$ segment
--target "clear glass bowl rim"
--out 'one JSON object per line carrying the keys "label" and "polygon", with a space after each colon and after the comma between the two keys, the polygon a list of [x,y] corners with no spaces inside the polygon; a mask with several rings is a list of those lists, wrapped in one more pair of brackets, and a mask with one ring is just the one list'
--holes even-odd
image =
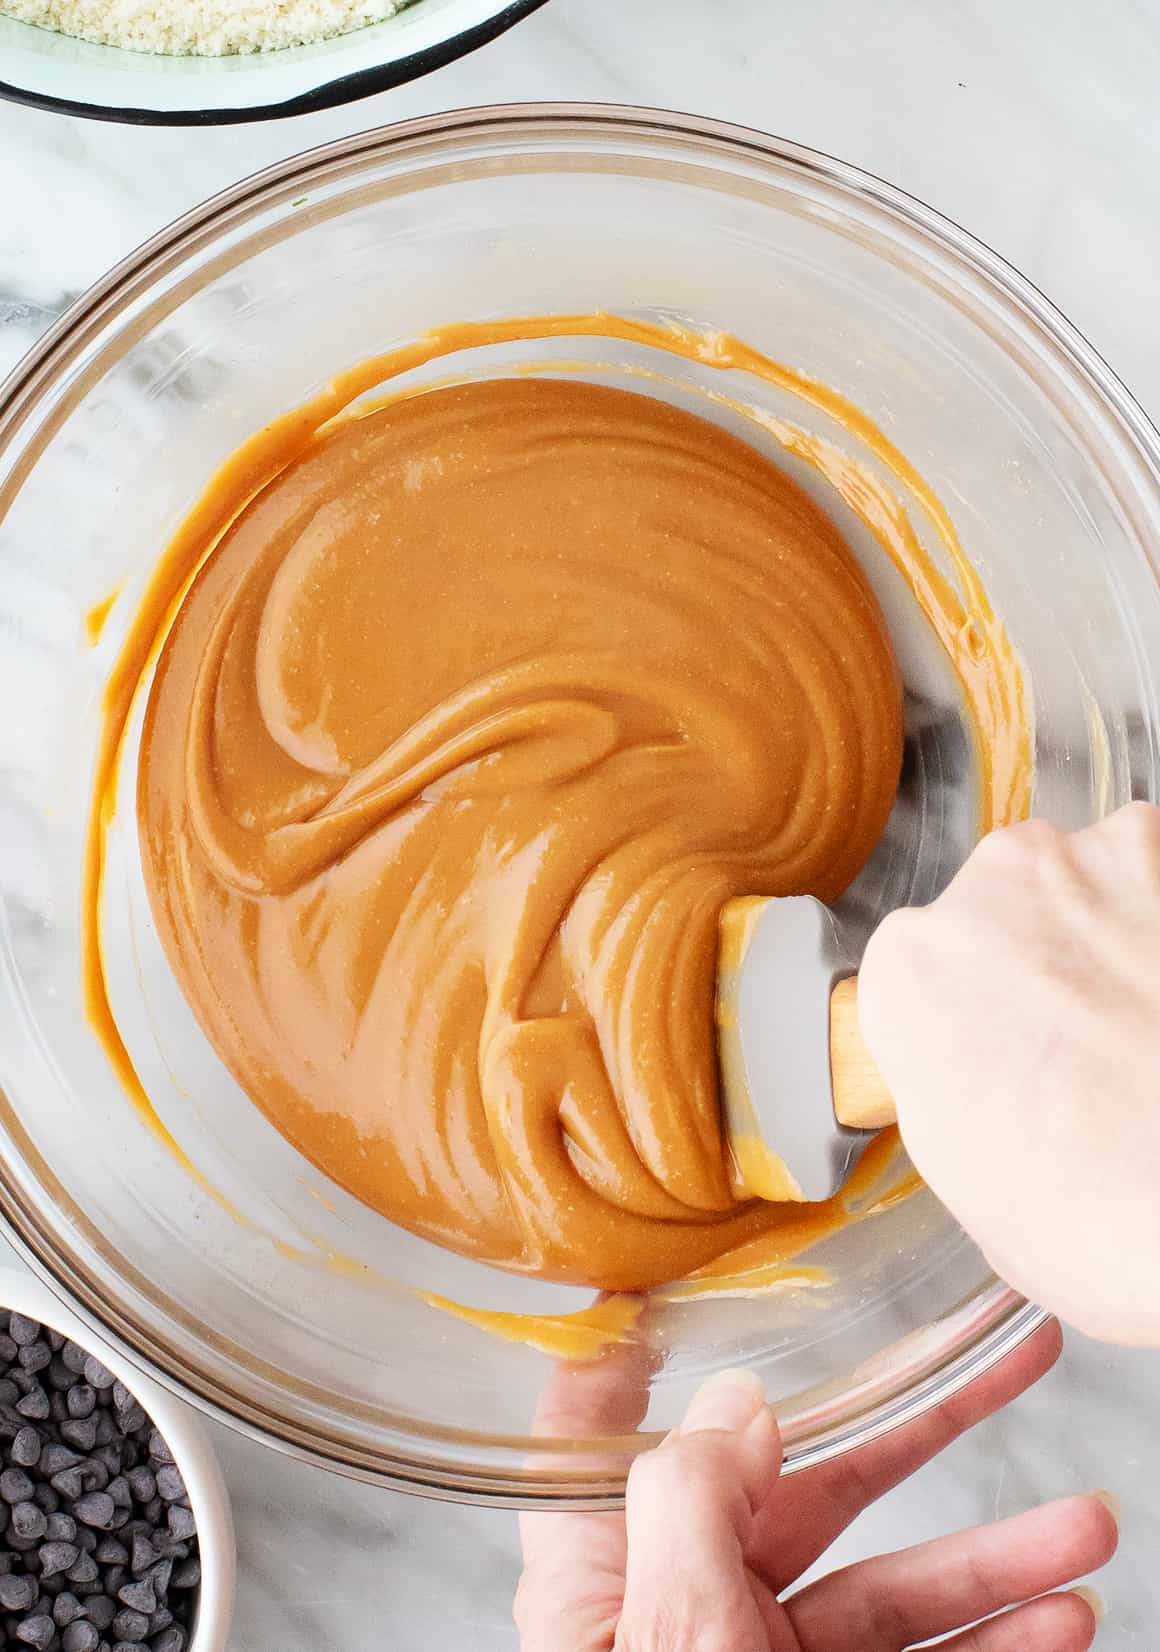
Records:
{"label": "clear glass bowl rim", "polygon": [[[518,136],[615,142],[618,137],[700,147],[702,161],[729,154],[752,165],[765,161],[849,193],[880,219],[951,256],[957,279],[1014,307],[1063,376],[1078,379],[1113,427],[1121,459],[1134,462],[1160,513],[1160,435],[1136,400],[1086,339],[1035,286],[986,245],[911,195],[857,167],[801,145],[735,124],[670,111],[611,104],[536,102],[459,109],[364,131],[279,161],[209,198],[142,243],[79,297],[0,383],[0,451],[86,344],[151,285],[151,278],[192,247],[265,208],[276,194],[364,165],[399,149],[446,151],[462,140],[477,146],[490,135],[501,142]],[[408,1492],[504,1507],[608,1508],[620,1502],[630,1454],[654,1442],[650,1435],[599,1443],[600,1453],[623,1446],[625,1471],[585,1471],[580,1453],[574,1473],[477,1467],[396,1450],[364,1452],[338,1436],[328,1441],[209,1381],[137,1322],[64,1251],[0,1159],[0,1216],[15,1247],[37,1274],[122,1353],[205,1411],[250,1437],[312,1463]],[[936,1360],[922,1353],[912,1363],[908,1386],[867,1378],[798,1423],[787,1438],[787,1472],[817,1465],[919,1417],[983,1374],[1041,1326],[1048,1316],[993,1277],[954,1318],[955,1339]]]}

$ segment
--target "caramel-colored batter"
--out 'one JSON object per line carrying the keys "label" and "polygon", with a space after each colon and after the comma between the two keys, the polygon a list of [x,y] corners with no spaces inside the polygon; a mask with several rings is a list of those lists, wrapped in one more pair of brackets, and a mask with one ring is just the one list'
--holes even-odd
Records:
{"label": "caramel-colored batter", "polygon": [[[101,906],[107,837],[116,810],[118,769],[137,692],[147,680],[196,577],[193,595],[202,611],[196,624],[207,641],[214,624],[201,603],[208,587],[216,588],[223,602],[239,593],[223,591],[218,569],[221,558],[230,554],[236,533],[252,533],[254,524],[273,502],[285,528],[293,515],[293,490],[309,474],[308,466],[317,453],[326,451],[332,434],[346,435],[342,421],[356,416],[348,411],[352,402],[392,380],[436,360],[495,344],[589,336],[639,347],[644,346],[663,356],[686,358],[720,374],[726,389],[704,391],[707,400],[721,402],[734,414],[753,421],[788,451],[814,468],[832,491],[854,510],[910,585],[918,608],[961,679],[967,724],[974,732],[979,777],[979,831],[1025,816],[1031,793],[1031,735],[1029,701],[1021,665],[988,594],[960,543],[949,515],[922,475],[856,405],[810,377],[762,355],[751,346],[724,333],[701,334],[692,330],[599,313],[591,315],[549,315],[449,325],[342,373],[310,403],[292,410],[247,440],[223,467],[160,558],[123,639],[107,685],[100,747],[95,767],[94,793],[85,853],[82,953],[86,1007],[95,1032],[143,1118],[179,1156],[196,1178],[202,1179],[196,1163],[196,1142],[177,1142],[156,1116],[122,1037],[110,1003],[101,945]],[[795,1277],[804,1271],[790,1260],[845,1224],[872,1216],[884,1206],[879,1195],[866,1205],[858,1189],[861,1167],[839,1198],[821,1206],[752,1206],[725,1216],[698,1210],[685,1189],[675,1193],[661,1186],[643,1152],[649,1151],[654,1160],[660,1143],[643,1139],[640,1153],[630,1134],[631,1116],[597,1117],[597,1128],[612,1126],[614,1152],[608,1161],[610,1183],[620,1179],[624,1189],[643,1187],[651,1201],[676,1201],[680,1213],[675,1220],[648,1215],[646,1211],[618,1206],[605,1194],[616,1189],[595,1185],[589,1178],[594,1167],[575,1136],[567,1137],[555,1126],[548,1107],[540,1117],[541,1134],[522,1140],[500,1135],[519,1174],[506,1207],[513,1234],[518,1227],[525,1244],[532,1217],[570,1226],[575,1213],[552,1206],[556,1192],[581,1191],[584,1219],[606,1217],[607,1223],[595,1219],[596,1237],[611,1237],[610,1253],[594,1257],[592,1266],[582,1257],[576,1272],[565,1277],[585,1277],[601,1283],[638,1282],[633,1267],[607,1267],[610,1256],[614,1264],[619,1230],[650,1236],[643,1279],[661,1278],[692,1267],[692,1278],[672,1288],[681,1295],[754,1294],[767,1288],[784,1288],[788,1269]],[[368,952],[349,944],[354,931],[348,929],[346,948],[326,945],[328,896],[377,854],[390,860],[387,840],[392,832],[409,856],[417,841],[411,834],[428,830],[418,821],[434,805],[442,808],[441,793],[448,784],[466,786],[467,775],[448,772],[399,811],[405,824],[373,824],[360,839],[361,828],[354,829],[358,845],[339,853],[339,865],[313,875],[319,894],[317,918],[296,930],[292,913],[295,902],[305,919],[304,891],[310,877],[295,892],[288,884],[280,895],[243,894],[223,881],[204,915],[214,920],[204,939],[198,929],[187,952],[177,955],[178,922],[188,937],[198,914],[187,904],[185,890],[205,899],[206,879],[216,877],[190,826],[189,803],[196,790],[176,771],[187,748],[185,721],[178,695],[171,702],[177,744],[156,766],[155,781],[173,781],[169,795],[174,830],[166,839],[167,822],[142,810],[144,863],[174,962],[188,989],[200,979],[200,996],[191,992],[197,1008],[224,1054],[246,1033],[232,1015],[233,982],[229,976],[239,969],[247,983],[245,1001],[261,1000],[262,978],[253,971],[254,959],[278,965],[283,976],[293,954],[277,959],[278,938],[295,937],[307,968],[326,980],[331,998],[344,1002],[347,1031],[367,1025],[366,1015],[354,1017],[354,1000],[343,996],[343,965],[358,966],[366,980]],[[450,1172],[452,1189],[459,1193],[468,1185],[464,1172],[481,1173],[490,1152],[499,1171],[489,1125],[466,1104],[472,1095],[482,1107],[477,1047],[474,1075],[464,1066],[454,1067],[455,1086],[428,1096],[427,1128],[410,1145],[406,1167],[413,1185],[432,1197],[441,1191],[436,1177]],[[322,1111],[315,1113],[305,1097],[297,1096],[278,1068],[300,1033],[314,1043],[314,1017],[301,1028],[290,1025],[286,1044],[274,1050],[276,1060],[257,1075],[256,1098],[263,1099],[263,1085],[290,1102],[290,1108],[309,1129],[317,1146],[354,1151],[346,1169],[363,1165],[382,1138],[361,1139],[353,1123],[343,1125],[334,1110],[344,1099],[315,1073],[310,1075]],[[704,1069],[692,1079],[683,1068],[675,1097],[661,1096],[659,1122],[693,1125],[683,1149],[690,1155],[692,1181],[714,1182],[721,1161],[715,1108],[708,1105]],[[570,1013],[564,1019],[584,1024],[580,999],[568,1000],[562,971],[574,936],[586,936],[598,955],[614,960],[618,931],[614,923],[601,937],[592,921],[569,922],[561,932],[561,944],[545,950],[551,962],[536,972],[524,1019],[542,1024],[553,1019],[542,1011],[563,1002]],[[788,420],[757,411],[742,398],[746,377],[774,386],[802,406],[812,409],[837,430],[839,441],[831,441]],[[580,1037],[581,1079],[594,1072],[599,1078],[604,1070],[603,1037],[613,1055],[615,1082],[641,1075],[639,1064],[627,1066],[619,1058],[626,1034],[625,1023],[606,1016],[591,1021],[587,1039]],[[310,788],[299,800],[284,795],[285,805],[321,819],[327,810],[310,801],[312,795],[334,802],[352,777],[341,773],[342,759],[335,750],[320,772],[299,764],[289,752],[276,763],[284,778],[299,768]],[[745,663],[745,647],[731,648],[722,636],[694,635],[695,658],[709,658],[709,672],[693,686],[702,706],[720,679],[723,690]],[[422,639],[430,614],[425,609],[405,636],[406,625],[392,607],[363,615],[366,626],[378,623],[383,639],[379,665],[389,669],[389,659],[400,659],[400,670],[408,671],[407,650]],[[310,838],[277,816],[277,795],[266,792],[259,800],[263,804],[266,828],[258,827],[258,836],[266,835],[274,855],[286,854],[282,881],[295,878],[291,863],[304,849],[292,840]],[[667,987],[658,981],[647,1021],[661,1037],[661,1054],[697,1050],[705,1022],[696,1022],[691,1029],[673,1012],[666,1039],[661,994]],[[747,450],[719,437],[732,465],[740,455],[787,504],[797,500],[799,508],[812,511],[794,490]],[[300,723],[290,731],[300,753],[312,744],[315,754],[324,747],[334,708],[317,705],[313,725]],[[250,785],[244,773],[220,776],[200,764],[201,781],[210,780],[210,801],[236,800]],[[872,1180],[879,1180],[897,1150],[897,1132],[889,1132],[861,1161]],[[426,921],[460,941],[466,924],[478,924],[481,915],[468,903],[441,921],[428,909]],[[510,765],[517,751],[498,748],[474,761],[477,784],[494,774],[496,763]],[[206,663],[223,687],[241,658],[230,638],[218,655],[218,667]],[[481,565],[476,580],[481,603],[486,597],[493,615],[502,611],[502,592]],[[383,903],[377,896],[368,906],[363,933],[370,944],[381,938]],[[584,729],[572,725],[574,769],[570,782],[565,768],[556,776],[564,788],[584,780],[579,764]],[[246,844],[256,828],[256,817],[233,820],[227,838],[240,832],[244,862],[255,868]],[[389,1124],[392,1092],[385,1087],[385,1063],[373,1075],[382,1118]],[[537,904],[547,892],[542,866],[530,867],[539,838],[527,850],[525,868],[532,873]],[[658,568],[641,561],[636,571],[636,603],[642,588],[656,588]],[[246,714],[261,734],[264,719],[255,678],[251,684]],[[349,550],[354,536],[333,531],[338,501],[316,520],[323,533],[346,541]],[[573,528],[573,500],[550,525],[557,544]],[[270,636],[259,624],[255,632],[251,608],[248,641],[252,666],[260,653],[270,657],[258,644]],[[245,914],[248,926],[221,952],[216,949],[233,916]],[[277,670],[274,685],[284,707],[305,707],[310,697],[285,697],[288,679]],[[512,1003],[510,992],[500,990],[490,945],[484,961],[484,980],[494,984],[502,1002]],[[624,1003],[647,1003],[649,994],[626,973]],[[355,1065],[357,1040],[348,1038],[341,1051],[341,1065],[348,1078]],[[845,435],[853,437],[881,470],[851,456],[842,444]],[[299,668],[309,666],[310,638],[300,638],[297,650],[287,652]],[[535,1267],[534,1251],[512,1249],[507,1266]],[[591,712],[602,708],[590,698],[580,713],[591,741],[597,723]],[[889,1197],[905,1197],[915,1180],[893,1176]],[[302,617],[312,606],[305,586],[288,611]],[[522,742],[525,756],[535,759],[537,743],[542,757],[546,742],[534,734]],[[495,1121],[505,1125],[514,1116],[523,1124],[530,1115],[513,1115],[505,1095]],[[939,544],[933,556],[915,529],[921,519]],[[185,644],[185,681],[191,693],[197,666]],[[675,501],[683,475],[666,479],[664,498]],[[581,1091],[573,1085],[565,1097],[560,1074],[554,1080],[561,1100],[578,1101]],[[623,922],[642,924],[640,902],[631,903]],[[465,645],[479,614],[467,603],[469,623],[460,639]],[[513,1032],[514,1021],[505,1035],[509,1050],[530,1035]],[[783,708],[773,695],[767,696],[767,713],[776,721]],[[409,1056],[432,1064],[431,1048],[413,1047]],[[479,977],[477,976],[474,1003],[470,990],[464,995],[472,1014],[478,1014]],[[350,1180],[327,1151],[326,1166],[340,1178]],[[731,783],[725,754],[718,752],[718,773]],[[166,651],[165,675],[171,674],[179,648]],[[518,952],[525,946],[528,925],[512,937]],[[501,1184],[493,1182],[490,1200],[502,1202],[509,1190],[497,1191]],[[462,798],[466,809],[478,809],[482,794]],[[377,1014],[387,993],[385,984],[370,1006]],[[453,971],[462,946],[447,952],[447,965]],[[155,705],[148,722],[152,737],[160,726]],[[833,528],[823,523],[823,543],[834,544]],[[545,363],[526,364],[524,373],[544,373]],[[431,1006],[413,994],[410,1001],[426,1014]],[[556,1177],[554,1184],[541,1179],[544,1162]],[[325,556],[315,559],[315,572],[328,573]],[[251,944],[263,934],[268,945],[260,954]],[[711,986],[705,991],[704,1015],[711,1014]],[[181,624],[188,638],[196,625],[187,616]],[[434,477],[412,472],[413,480],[429,485]],[[571,830],[571,819],[556,812],[555,820]],[[657,939],[646,923],[644,932],[651,949]],[[292,852],[272,849],[277,842],[290,843]],[[214,735],[223,726],[214,707]],[[566,701],[584,701],[576,691],[564,696]],[[602,898],[599,885],[594,886],[589,901]],[[475,932],[491,942],[486,925]],[[399,644],[402,653],[387,652],[390,643]],[[267,850],[259,850],[258,862],[269,859]],[[371,570],[363,566],[361,590]],[[696,968],[697,945],[688,953]],[[447,975],[438,975],[435,986],[445,985]],[[414,926],[400,940],[415,939]],[[346,681],[346,696],[359,686]],[[560,889],[561,906],[567,905],[567,892]],[[369,645],[364,635],[361,653],[365,658]],[[441,1235],[448,1243],[457,1243],[454,1234]],[[708,1258],[700,1267],[692,1267],[700,1255]],[[577,1117],[576,1107],[558,1117]],[[406,568],[412,581],[421,570]],[[770,893],[768,886],[742,886]],[[363,436],[375,427],[373,419],[362,431]],[[639,662],[633,649],[628,668]],[[620,614],[621,635],[629,628]],[[669,977],[684,990],[679,974]],[[672,757],[667,746],[656,754]],[[415,893],[421,898],[422,872]],[[295,671],[300,687],[306,678]],[[387,532],[379,522],[379,539]],[[716,809],[716,798],[710,798],[710,809]],[[545,581],[542,589],[548,591],[552,583]]]}
{"label": "caramel-colored batter", "polygon": [[442,1244],[512,1269],[610,1288],[638,1288],[685,1274],[770,1224],[769,1207],[734,1199],[717,1101],[713,1007],[719,908],[740,892],[838,894],[863,865],[891,809],[901,760],[901,690],[883,620],[865,577],[832,524],[782,471],[716,426],[656,400],[577,381],[515,379],[429,391],[336,426],[271,482],[235,523],[186,595],[161,655],[142,739],[139,808],[146,878],[163,941],[187,997],[223,1059],[268,1117],[318,1165],[384,1215]]}

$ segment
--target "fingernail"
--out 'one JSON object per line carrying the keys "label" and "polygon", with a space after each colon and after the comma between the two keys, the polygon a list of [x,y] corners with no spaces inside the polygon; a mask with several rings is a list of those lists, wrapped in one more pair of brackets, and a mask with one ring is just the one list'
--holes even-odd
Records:
{"label": "fingernail", "polygon": [[1093,1612],[1097,1625],[1102,1622],[1106,1615],[1107,1610],[1105,1602],[1098,1592],[1087,1586],[1078,1586],[1071,1592],[1085,1602]]}
{"label": "fingernail", "polygon": [[1122,1525],[1122,1506],[1119,1498],[1111,1491],[1104,1489],[1096,1489],[1089,1494],[1103,1504],[1111,1514],[1118,1531]]}
{"label": "fingernail", "polygon": [[727,1370],[714,1374],[698,1389],[690,1403],[681,1426],[682,1435],[703,1431],[742,1432],[748,1427],[765,1402],[764,1385],[754,1372],[743,1370]]}

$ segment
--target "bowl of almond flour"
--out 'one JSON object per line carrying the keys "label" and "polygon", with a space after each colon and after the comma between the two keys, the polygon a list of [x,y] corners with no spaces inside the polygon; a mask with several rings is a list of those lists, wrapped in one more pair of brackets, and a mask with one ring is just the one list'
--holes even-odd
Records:
{"label": "bowl of almond flour", "polygon": [[144,124],[223,124],[306,113],[376,93],[424,75],[485,44],[544,4],[546,0],[0,0],[0,96],[66,113]]}

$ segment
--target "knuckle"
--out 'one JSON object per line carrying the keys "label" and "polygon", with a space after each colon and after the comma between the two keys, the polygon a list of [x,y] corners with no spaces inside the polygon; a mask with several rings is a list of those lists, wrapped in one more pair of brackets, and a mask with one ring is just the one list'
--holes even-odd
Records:
{"label": "knuckle", "polygon": [[867,955],[873,952],[878,969],[889,970],[904,967],[911,960],[920,940],[923,924],[922,909],[900,908],[889,913],[877,927],[867,947]]}
{"label": "knuckle", "polygon": [[976,847],[971,858],[974,862],[1008,870],[1016,870],[1060,851],[1066,835],[1045,819],[1033,818],[991,831]]}
{"label": "knuckle", "polygon": [[660,1447],[637,1456],[631,1464],[626,1485],[626,1501],[632,1502],[647,1498],[656,1486],[663,1483],[667,1477],[667,1467],[661,1460],[663,1454],[671,1458],[680,1456],[681,1444],[679,1438],[671,1438]]}
{"label": "knuckle", "polygon": [[863,1601],[870,1631],[869,1644],[887,1647],[904,1647],[909,1645],[913,1639],[914,1626],[890,1598],[876,1598]]}
{"label": "knuckle", "polygon": [[621,1598],[602,1585],[599,1576],[578,1590],[570,1565],[565,1575],[557,1575],[553,1568],[525,1569],[517,1585],[512,1606],[512,1617],[519,1636],[521,1652],[584,1652],[610,1644],[620,1610]]}
{"label": "knuckle", "polygon": [[1123,806],[1109,817],[1109,823],[1116,823],[1136,834],[1142,834],[1153,840],[1160,834],[1160,809],[1150,802],[1137,799]]}
{"label": "knuckle", "polygon": [[697,1634],[692,1644],[693,1652],[746,1652],[746,1648],[739,1647],[733,1628],[722,1625],[714,1625],[703,1630]]}
{"label": "knuckle", "polygon": [[736,1626],[715,1615],[712,1621],[704,1621],[699,1612],[692,1614],[669,1598],[660,1597],[651,1602],[644,1613],[628,1612],[622,1621],[613,1644],[615,1652],[751,1652],[748,1636],[743,1645],[738,1643]]}
{"label": "knuckle", "polygon": [[626,1497],[636,1503],[651,1499],[675,1486],[687,1488],[704,1480],[713,1455],[711,1444],[702,1436],[685,1437],[674,1432],[658,1448],[639,1455],[631,1465],[627,1483]]}
{"label": "knuckle", "polygon": [[626,1506],[630,1532],[665,1520],[675,1501],[685,1508],[685,1539],[698,1523],[721,1508],[729,1507],[742,1495],[737,1484],[727,1436],[702,1432],[690,1438],[672,1437],[660,1448],[637,1459],[630,1470],[626,1492]]}
{"label": "knuckle", "polygon": [[687,1645],[687,1625],[681,1621],[682,1615],[675,1611],[670,1598],[659,1596],[642,1611],[627,1610],[618,1630],[614,1644],[614,1652],[676,1652],[683,1644]]}
{"label": "knuckle", "polygon": [[1121,839],[1133,852],[1141,854],[1146,860],[1153,860],[1160,856],[1160,810],[1148,802],[1136,801],[1125,806],[1102,823],[1103,829]]}

